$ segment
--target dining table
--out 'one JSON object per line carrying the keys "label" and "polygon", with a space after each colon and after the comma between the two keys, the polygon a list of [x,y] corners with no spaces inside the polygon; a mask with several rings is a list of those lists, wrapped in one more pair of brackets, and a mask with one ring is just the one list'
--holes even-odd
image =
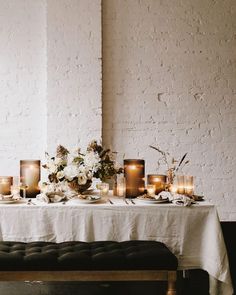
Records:
{"label": "dining table", "polygon": [[143,202],[137,199],[131,200],[120,197],[114,197],[110,192],[109,195],[101,198],[94,202],[83,202],[77,198],[64,202],[48,203],[35,199],[30,200],[25,199],[7,204],[0,203],[0,240],[25,242],[40,241],[56,242],[73,241],[99,241],[151,240],[163,242],[178,258],[179,270],[201,269],[208,272],[210,284],[210,295],[233,295],[233,290],[229,267],[228,258],[220,223],[215,205],[207,201],[196,202],[190,206],[182,206],[172,203],[162,202],[158,203]]}

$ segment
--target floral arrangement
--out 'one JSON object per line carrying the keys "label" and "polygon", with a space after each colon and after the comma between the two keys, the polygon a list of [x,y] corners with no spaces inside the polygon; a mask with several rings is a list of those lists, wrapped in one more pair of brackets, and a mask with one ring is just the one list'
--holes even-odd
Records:
{"label": "floral arrangement", "polygon": [[62,187],[67,185],[70,188],[80,193],[89,188],[92,183],[92,178],[97,178],[103,181],[112,177],[117,174],[122,173],[123,169],[118,166],[113,158],[113,154],[109,149],[105,149],[99,144],[94,140],[89,144],[85,153],[82,153],[80,149],[71,152],[61,145],[58,146],[56,152],[56,157],[50,157],[48,153],[46,153],[47,163],[43,167],[47,169],[48,173],[49,185],[53,183],[55,187],[61,186]]}
{"label": "floral arrangement", "polygon": [[167,152],[162,151],[159,147],[155,147],[150,145],[149,147],[157,151],[161,154],[161,158],[158,161],[158,168],[161,164],[165,164],[167,168],[167,173],[168,181],[171,185],[172,184],[176,173],[189,163],[189,160],[186,160],[187,154],[187,153],[184,154],[180,160],[177,160],[173,157]]}

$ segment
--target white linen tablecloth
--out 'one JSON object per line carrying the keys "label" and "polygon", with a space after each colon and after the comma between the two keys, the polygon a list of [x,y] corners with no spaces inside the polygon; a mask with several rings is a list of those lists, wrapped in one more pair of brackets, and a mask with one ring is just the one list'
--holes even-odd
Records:
{"label": "white linen tablecloth", "polygon": [[210,295],[232,295],[233,293],[227,254],[217,213],[215,206],[205,202],[199,203],[190,207],[185,207],[168,204],[145,205],[136,203],[127,205],[122,199],[112,198],[114,204],[104,201],[92,204],[81,204],[70,201],[65,204],[59,203],[46,204],[33,200],[37,205],[18,204],[0,205],[0,240],[29,242],[34,241],[50,241],[54,242],[73,241],[87,241],[112,240],[118,241],[131,240],[154,240],[164,242],[177,257],[179,261],[179,269],[204,269],[210,274]]}

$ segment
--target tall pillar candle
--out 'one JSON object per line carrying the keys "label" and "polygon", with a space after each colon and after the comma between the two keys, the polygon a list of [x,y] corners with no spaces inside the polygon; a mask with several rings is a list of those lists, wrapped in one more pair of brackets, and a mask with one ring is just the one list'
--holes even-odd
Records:
{"label": "tall pillar candle", "polygon": [[20,175],[21,183],[26,189],[26,197],[28,198],[32,198],[36,197],[36,195],[40,193],[39,189],[38,184],[40,180],[40,160],[21,160],[20,163]]}
{"label": "tall pillar candle", "polygon": [[145,162],[144,160],[136,159],[125,159],[124,162],[124,173],[126,184],[126,197],[129,198],[134,198],[144,193],[145,186],[145,182],[144,178],[145,174]]}
{"label": "tall pillar candle", "polygon": [[11,187],[13,183],[13,177],[9,176],[0,176],[0,194],[5,195],[10,195],[11,193]]}
{"label": "tall pillar candle", "polygon": [[165,190],[167,176],[165,175],[156,175],[152,174],[147,176],[147,180],[148,184],[153,185],[155,185],[155,194],[161,193],[160,192]]}

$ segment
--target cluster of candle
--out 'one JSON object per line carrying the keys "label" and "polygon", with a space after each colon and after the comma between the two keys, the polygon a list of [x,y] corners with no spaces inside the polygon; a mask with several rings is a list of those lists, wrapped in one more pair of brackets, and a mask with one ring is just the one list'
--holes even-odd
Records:
{"label": "cluster of candle", "polygon": [[167,189],[174,193],[178,193],[187,195],[192,196],[194,191],[193,180],[193,176],[186,176],[180,175],[176,177],[178,183],[170,185],[171,186],[167,185],[167,175],[157,175],[151,174],[147,176],[147,185],[145,188],[145,164],[144,160],[132,159],[130,160],[124,160],[124,173],[125,181],[123,180],[120,184],[117,180],[115,194],[119,196],[125,196],[129,198],[134,198],[143,194],[146,190],[149,195],[156,195],[163,191]]}
{"label": "cluster of candle", "polygon": [[147,175],[147,185],[145,188],[145,164],[144,160],[134,159],[130,159],[128,160],[124,160],[124,172],[125,182],[124,180],[120,183],[117,182],[116,195],[120,196],[124,195],[129,198],[134,198],[143,194],[146,190],[149,195],[153,195],[157,194],[162,191],[166,189],[166,175]]}
{"label": "cluster of candle", "polygon": [[194,193],[194,189],[193,176],[178,175],[176,181],[176,183],[172,184],[170,188],[170,191],[174,193],[184,194],[190,196],[192,196]]}
{"label": "cluster of candle", "polygon": [[[129,159],[124,161],[124,177],[117,177],[116,188],[115,186],[114,194],[121,197],[125,196],[129,198],[134,198],[143,194],[146,190],[149,195],[156,195],[166,189],[167,178],[166,175],[156,175],[152,174],[147,176],[147,185],[145,189],[145,161],[138,159]],[[20,183],[13,183],[13,176],[0,176],[0,194],[5,195],[13,194],[18,196],[21,190],[23,197],[27,197],[31,198],[40,193],[38,185],[40,178],[40,160],[22,160],[20,163]],[[177,183],[171,185],[168,189],[172,192],[188,195],[192,197],[194,188],[193,183],[193,176],[177,175]],[[102,196],[108,195],[109,190],[109,183],[100,183],[98,188]]]}
{"label": "cluster of candle", "polygon": [[25,197],[30,197],[28,198],[36,197],[36,195],[40,193],[39,189],[38,184],[40,180],[40,160],[24,160],[20,161],[20,180],[19,177],[15,177],[16,180],[13,183],[13,177],[11,176],[0,176],[0,194],[4,195],[8,195],[10,194],[15,195],[19,195],[21,190],[22,192],[22,196]]}

